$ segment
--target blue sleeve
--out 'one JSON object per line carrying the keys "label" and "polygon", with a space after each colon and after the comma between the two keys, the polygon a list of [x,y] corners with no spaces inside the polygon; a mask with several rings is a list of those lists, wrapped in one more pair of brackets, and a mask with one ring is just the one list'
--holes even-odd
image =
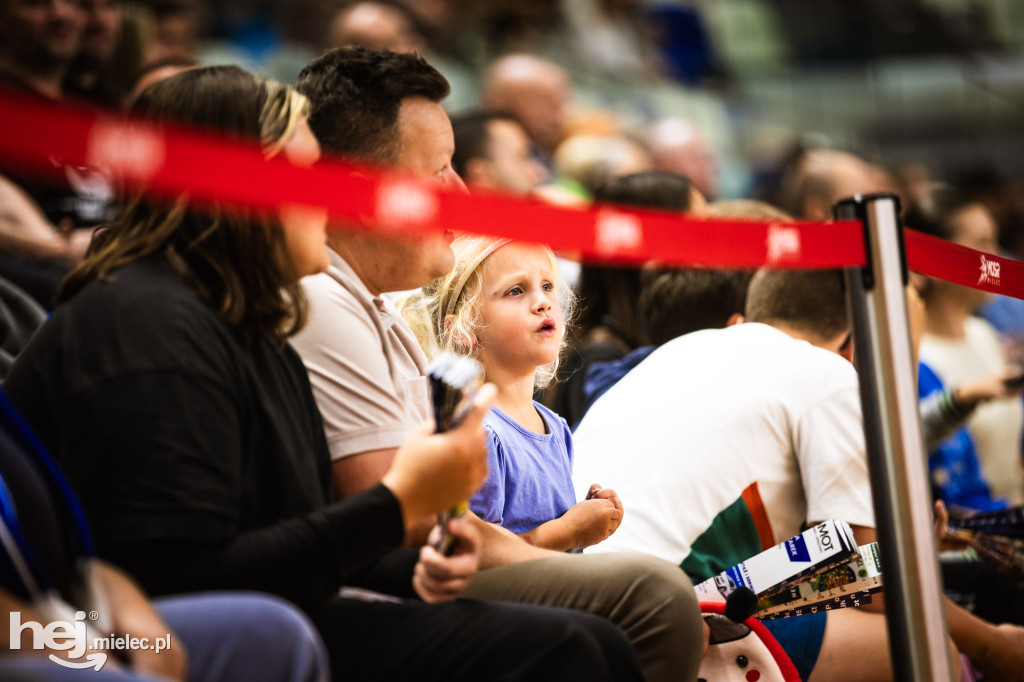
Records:
{"label": "blue sleeve", "polygon": [[478,516],[485,521],[501,525],[503,521],[505,500],[505,485],[506,465],[504,452],[500,440],[490,427],[486,427],[488,432],[488,472],[483,484],[469,500],[469,507]]}

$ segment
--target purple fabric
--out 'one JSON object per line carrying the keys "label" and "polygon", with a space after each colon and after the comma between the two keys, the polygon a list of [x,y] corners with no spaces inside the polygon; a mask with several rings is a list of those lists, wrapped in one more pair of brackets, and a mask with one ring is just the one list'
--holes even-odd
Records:
{"label": "purple fabric", "polygon": [[525,429],[498,409],[492,408],[483,422],[488,432],[488,475],[482,486],[470,500],[470,508],[484,520],[498,524],[517,534],[528,531],[565,513],[576,501],[571,477],[573,456],[571,434],[565,421],[554,412],[535,402],[535,407],[545,422],[547,434],[538,434]]}

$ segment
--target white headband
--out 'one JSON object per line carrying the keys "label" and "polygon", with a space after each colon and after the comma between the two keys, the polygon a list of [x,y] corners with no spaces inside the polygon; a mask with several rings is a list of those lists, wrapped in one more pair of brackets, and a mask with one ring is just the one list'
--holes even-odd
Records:
{"label": "white headband", "polygon": [[443,319],[449,315],[453,314],[455,307],[465,285],[471,275],[480,265],[486,258],[499,248],[507,244],[513,240],[506,238],[502,238],[496,240],[478,254],[470,264],[466,267],[461,275],[452,288],[452,293],[445,307],[444,314],[439,322],[443,327]]}

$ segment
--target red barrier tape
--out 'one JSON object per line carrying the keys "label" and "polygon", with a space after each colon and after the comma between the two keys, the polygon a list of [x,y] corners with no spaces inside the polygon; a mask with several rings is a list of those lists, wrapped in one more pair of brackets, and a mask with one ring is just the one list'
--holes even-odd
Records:
{"label": "red barrier tape", "polygon": [[639,263],[654,259],[665,264],[742,267],[772,266],[803,268],[858,266],[866,261],[858,222],[850,221],[827,225],[783,221],[766,224],[747,221],[700,219],[687,216],[604,206],[584,209],[554,207],[536,200],[521,200],[494,194],[469,195],[439,188],[398,173],[381,173],[334,160],[320,162],[315,169],[294,167],[281,157],[266,161],[255,147],[178,129],[160,128],[136,122],[126,123],[90,110],[51,107],[34,101],[8,100],[0,112],[0,129],[21,133],[0,139],[0,163],[39,173],[54,173],[51,156],[69,163],[111,169],[127,183],[159,196],[172,196],[186,190],[196,201],[215,201],[267,210],[293,203],[325,207],[337,221],[380,232],[421,234],[425,230],[465,231],[547,243],[559,251],[606,262]]}
{"label": "red barrier tape", "polygon": [[1024,263],[958,245],[908,228],[905,235],[909,268],[927,275],[973,288],[1024,299]]}
{"label": "red barrier tape", "polygon": [[[483,193],[472,196],[436,187],[397,172],[382,172],[334,160],[324,160],[314,168],[296,167],[280,157],[267,161],[256,147],[191,131],[122,120],[87,109],[64,107],[21,98],[8,98],[0,111],[0,129],[19,133],[0,136],[0,163],[44,176],[62,172],[50,159],[111,170],[128,186],[141,187],[153,195],[170,197],[187,191],[196,202],[218,202],[270,211],[292,203],[323,207],[346,227],[399,235],[414,235],[429,231],[453,230],[542,242],[563,253],[576,254],[589,261],[634,264],[654,260],[667,265],[744,268],[767,266],[783,268],[857,267],[866,264],[861,225],[853,220],[825,224],[793,221],[757,222],[696,217],[608,206],[581,209],[556,207],[537,201]],[[964,248],[907,231],[907,249],[910,268],[944,279],[1024,299],[1024,266],[1016,262]],[[988,275],[978,277],[979,257],[984,257]]]}

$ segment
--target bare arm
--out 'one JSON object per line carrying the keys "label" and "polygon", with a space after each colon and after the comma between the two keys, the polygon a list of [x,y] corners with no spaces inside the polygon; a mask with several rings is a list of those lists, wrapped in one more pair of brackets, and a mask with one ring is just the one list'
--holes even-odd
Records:
{"label": "bare arm", "polygon": [[[975,616],[944,597],[949,635],[956,647],[970,658],[981,668],[987,679],[1004,680],[1024,680],[1024,628],[1010,624],[996,625]],[[875,529],[860,526],[852,526],[858,545],[876,541]],[[872,603],[861,608],[871,611],[884,612],[884,600],[880,594],[872,598]]]}
{"label": "bare arm", "polygon": [[[108,601],[116,633],[132,637],[147,638],[153,642],[159,637],[166,637],[170,631],[135,582],[113,566],[97,561],[94,565],[96,581],[103,591]],[[126,652],[133,670],[149,673],[176,680],[185,680],[187,673],[187,654],[177,639],[175,645],[158,653],[154,650],[135,650]]]}
{"label": "bare arm", "polygon": [[22,189],[3,176],[0,176],[0,245],[12,252],[42,258],[62,259],[72,261],[80,259],[89,241],[80,239],[69,240],[55,226],[50,223],[36,204]]}
{"label": "bare arm", "polygon": [[557,552],[530,545],[517,535],[497,525],[486,522],[469,512],[466,517],[470,524],[476,527],[479,533],[481,541],[480,545],[481,549],[480,568],[481,570],[529,560],[548,557],[561,554]]}
{"label": "bare arm", "polygon": [[542,548],[558,551],[563,551],[579,547],[589,547],[602,541],[614,533],[621,521],[623,515],[621,506],[617,507],[612,500],[592,498],[577,503],[557,519],[545,523],[520,535],[527,542]]}
{"label": "bare arm", "polygon": [[380,481],[390,468],[398,447],[363,452],[334,460],[332,466],[335,491],[337,499],[343,499],[367,490],[375,485]]}

